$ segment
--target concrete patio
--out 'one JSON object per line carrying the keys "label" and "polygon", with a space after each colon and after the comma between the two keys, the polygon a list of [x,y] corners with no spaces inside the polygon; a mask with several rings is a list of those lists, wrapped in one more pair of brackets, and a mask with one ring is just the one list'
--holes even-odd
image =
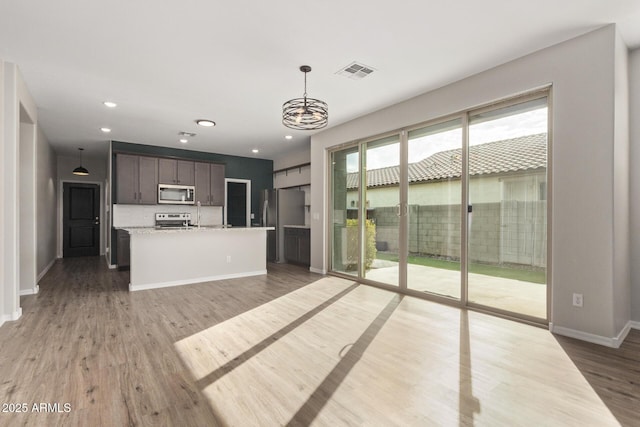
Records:
{"label": "concrete patio", "polygon": [[[546,285],[473,273],[469,273],[469,301],[487,306],[540,318],[546,319],[547,289]],[[434,294],[460,298],[460,272],[456,271],[418,265],[408,264],[408,288]],[[382,260],[375,260],[371,269],[366,272],[366,278],[372,280],[388,284],[398,285],[399,266],[397,262]]]}

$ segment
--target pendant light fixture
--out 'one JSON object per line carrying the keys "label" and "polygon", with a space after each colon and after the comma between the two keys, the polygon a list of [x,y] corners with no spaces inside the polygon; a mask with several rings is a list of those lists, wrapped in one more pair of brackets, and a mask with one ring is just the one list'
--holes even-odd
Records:
{"label": "pendant light fixture", "polygon": [[80,166],[76,167],[73,171],[73,175],[85,176],[89,175],[89,171],[87,169],[82,166],[82,153],[84,149],[82,148],[77,148],[80,152]]}
{"label": "pendant light fixture", "polygon": [[288,101],[283,104],[283,117],[282,121],[285,126],[289,128],[301,130],[311,130],[324,128],[328,123],[328,105],[323,101],[316,99],[307,97],[306,82],[307,73],[311,71],[311,67],[307,65],[300,66],[300,71],[304,73],[304,91],[303,98],[295,98]]}

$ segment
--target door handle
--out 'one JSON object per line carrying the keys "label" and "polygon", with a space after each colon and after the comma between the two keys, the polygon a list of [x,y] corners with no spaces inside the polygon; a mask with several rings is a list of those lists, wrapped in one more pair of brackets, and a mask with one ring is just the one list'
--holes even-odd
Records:
{"label": "door handle", "polygon": [[99,225],[99,221],[95,221],[97,222],[94,222],[95,225]]}
{"label": "door handle", "polygon": [[266,227],[268,223],[267,215],[268,211],[268,200],[265,200],[263,206],[262,227]]}

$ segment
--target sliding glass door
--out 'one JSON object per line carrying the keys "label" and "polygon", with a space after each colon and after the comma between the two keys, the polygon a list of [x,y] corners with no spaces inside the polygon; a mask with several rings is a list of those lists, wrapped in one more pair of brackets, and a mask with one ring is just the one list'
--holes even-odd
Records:
{"label": "sliding glass door", "polygon": [[331,270],[385,286],[394,286],[411,295],[429,295],[532,320],[547,319],[547,212],[548,187],[547,172],[548,118],[547,92],[540,93],[462,113],[447,119],[406,129],[392,135],[354,143],[331,153],[332,226],[331,235]]}
{"label": "sliding glass door", "polygon": [[501,310],[544,319],[547,315],[546,259],[547,249],[547,98],[543,97],[533,100],[478,112],[469,117],[469,204],[471,208],[469,221],[468,257],[469,261],[468,288],[468,302]]}
{"label": "sliding glass door", "polygon": [[399,185],[400,159],[400,145],[399,134],[388,137],[374,140],[363,143],[362,148],[364,153],[362,167],[367,172],[364,176],[361,217],[366,218],[362,237],[364,252],[364,266],[363,277],[384,284],[398,286],[400,271],[399,257],[400,249],[403,245],[400,236],[401,219],[400,212],[400,189]]}
{"label": "sliding glass door", "polygon": [[461,253],[461,219],[462,133],[462,119],[457,119],[412,130],[408,134],[408,172],[407,176],[408,192],[407,220],[408,224],[407,268],[407,288],[419,291],[460,299],[461,291],[460,257]]}
{"label": "sliding glass door", "polygon": [[359,200],[360,180],[360,169],[359,150],[357,146],[334,152],[331,156],[332,184],[332,211],[331,220],[332,226],[331,235],[332,246],[331,250],[332,270],[341,273],[354,276],[359,276],[360,255],[359,228],[359,210],[356,204]]}

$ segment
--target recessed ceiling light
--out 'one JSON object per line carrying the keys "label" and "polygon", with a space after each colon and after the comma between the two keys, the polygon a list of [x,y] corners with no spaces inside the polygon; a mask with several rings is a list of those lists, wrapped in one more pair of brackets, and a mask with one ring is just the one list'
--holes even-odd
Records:
{"label": "recessed ceiling light", "polygon": [[200,120],[196,120],[196,123],[201,126],[208,127],[212,127],[216,125],[216,123],[210,120],[204,119],[198,119]]}
{"label": "recessed ceiling light", "polygon": [[292,135],[287,135],[286,134],[285,139],[290,140],[293,138]]}
{"label": "recessed ceiling light", "polygon": [[180,139],[179,141],[184,144],[185,143],[189,142],[187,141],[189,140],[182,138],[184,139]]}
{"label": "recessed ceiling light", "polygon": [[253,154],[254,153],[258,153],[260,151],[257,149],[252,149]]}
{"label": "recessed ceiling light", "polygon": [[106,107],[110,108],[114,108],[118,106],[117,105],[115,102],[109,101],[104,101],[103,103]]}
{"label": "recessed ceiling light", "polygon": [[110,128],[102,127],[100,130],[105,133],[107,133],[111,132],[111,129]]}

